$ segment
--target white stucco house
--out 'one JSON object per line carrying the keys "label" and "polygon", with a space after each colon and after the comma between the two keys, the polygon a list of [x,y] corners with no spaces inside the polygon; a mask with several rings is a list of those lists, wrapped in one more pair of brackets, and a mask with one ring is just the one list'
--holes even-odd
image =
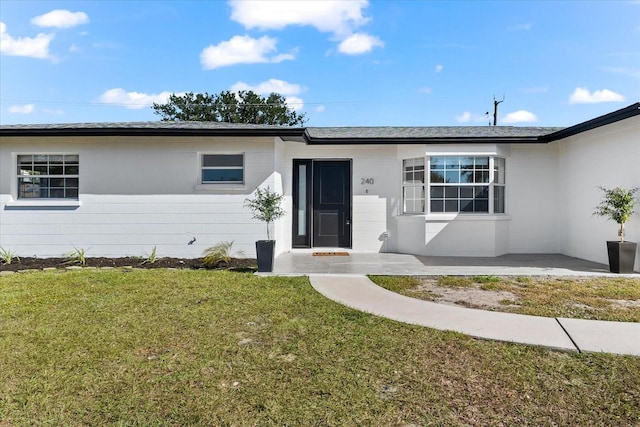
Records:
{"label": "white stucco house", "polygon": [[[395,252],[434,256],[497,256],[509,253],[560,253],[606,264],[606,240],[616,240],[617,226],[591,214],[602,196],[597,187],[640,186],[640,102],[619,110],[568,128],[514,127],[403,127],[303,128],[199,122],[172,122],[12,125],[0,126],[0,246],[23,256],[55,257],[77,248],[87,249],[88,256],[142,256],[156,246],[158,256],[200,257],[204,249],[222,241],[235,241],[234,247],[254,257],[256,240],[267,238],[264,224],[254,221],[244,202],[259,185],[284,192],[287,215],[275,224],[276,253],[324,248],[347,248],[355,252]],[[627,240],[640,242],[640,214],[627,224]]]}

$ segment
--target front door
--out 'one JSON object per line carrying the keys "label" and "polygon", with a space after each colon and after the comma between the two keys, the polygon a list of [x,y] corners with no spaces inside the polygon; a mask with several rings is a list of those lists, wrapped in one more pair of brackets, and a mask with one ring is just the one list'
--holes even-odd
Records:
{"label": "front door", "polygon": [[351,247],[351,160],[294,160],[294,187],[293,247]]}

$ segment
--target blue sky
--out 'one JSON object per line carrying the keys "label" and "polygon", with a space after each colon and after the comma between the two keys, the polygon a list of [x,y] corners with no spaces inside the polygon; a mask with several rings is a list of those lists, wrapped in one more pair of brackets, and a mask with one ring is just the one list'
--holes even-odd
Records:
{"label": "blue sky", "polygon": [[441,126],[489,124],[494,96],[505,101],[499,105],[499,124],[521,126],[569,126],[640,101],[640,1],[494,1],[264,1],[30,1],[0,0],[0,124],[57,123],[159,120],[150,107],[152,102],[164,102],[170,93],[251,89],[265,94],[274,91],[285,95],[291,107],[307,114],[309,126]]}

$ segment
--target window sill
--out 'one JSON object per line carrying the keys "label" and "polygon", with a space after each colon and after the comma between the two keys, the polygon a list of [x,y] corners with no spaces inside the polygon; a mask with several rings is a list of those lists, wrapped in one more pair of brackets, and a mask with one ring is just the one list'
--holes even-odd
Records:
{"label": "window sill", "polygon": [[30,200],[20,199],[7,202],[6,205],[8,207],[80,207],[82,203],[78,200],[44,199],[36,199]]}
{"label": "window sill", "polygon": [[195,191],[202,191],[204,192],[209,191],[213,192],[218,191],[242,191],[247,189],[246,184],[199,184],[193,187]]}
{"label": "window sill", "polygon": [[452,214],[404,214],[399,216],[398,218],[422,218],[426,221],[509,221],[513,218],[507,214],[469,214],[456,213]]}

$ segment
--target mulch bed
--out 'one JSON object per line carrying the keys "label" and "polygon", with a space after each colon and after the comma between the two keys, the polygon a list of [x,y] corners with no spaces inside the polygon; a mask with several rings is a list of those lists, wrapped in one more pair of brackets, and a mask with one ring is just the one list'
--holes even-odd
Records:
{"label": "mulch bed", "polygon": [[[152,263],[143,259],[130,257],[116,258],[87,257],[84,267],[129,267],[147,269],[166,268],[189,269],[206,269],[201,258],[190,259],[178,258],[158,258]],[[76,262],[70,262],[65,258],[47,258],[21,257],[18,259],[14,259],[11,264],[0,264],[0,271],[40,270],[46,268],[57,268],[62,269],[73,266],[81,266]],[[255,259],[245,258],[232,258],[228,264],[223,262],[217,265],[215,269],[225,269],[237,271],[255,271],[257,268],[257,263]]]}

